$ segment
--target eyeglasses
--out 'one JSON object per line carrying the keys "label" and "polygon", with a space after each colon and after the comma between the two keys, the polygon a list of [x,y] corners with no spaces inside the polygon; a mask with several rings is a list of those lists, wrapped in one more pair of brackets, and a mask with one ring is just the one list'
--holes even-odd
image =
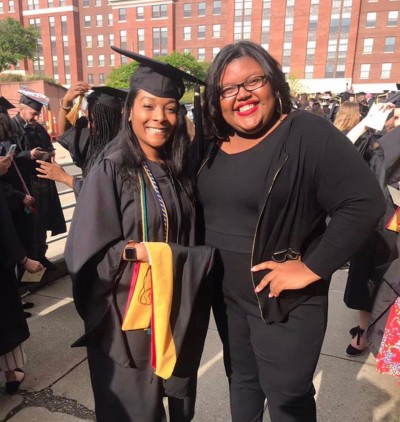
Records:
{"label": "eyeglasses", "polygon": [[227,85],[220,88],[220,94],[223,98],[227,98],[232,97],[238,94],[240,88],[243,87],[246,91],[250,92],[260,88],[268,82],[266,74],[261,76],[256,76],[251,78],[240,84]]}

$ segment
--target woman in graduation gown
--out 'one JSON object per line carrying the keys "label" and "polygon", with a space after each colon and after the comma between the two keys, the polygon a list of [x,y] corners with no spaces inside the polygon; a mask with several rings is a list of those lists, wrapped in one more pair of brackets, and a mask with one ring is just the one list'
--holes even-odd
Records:
{"label": "woman in graduation gown", "polygon": [[[73,291],[76,307],[85,324],[85,333],[74,345],[86,347],[98,421],[166,421],[162,398],[168,396],[170,421],[188,421],[193,418],[196,389],[196,377],[208,324],[209,312],[207,284],[204,280],[212,261],[213,250],[208,247],[194,247],[194,218],[191,181],[186,168],[189,144],[184,118],[178,103],[184,92],[182,77],[192,78],[173,67],[124,50],[113,48],[117,52],[139,61],[140,65],[131,79],[131,86],[124,108],[121,130],[104,155],[91,169],[84,182],[75,211],[66,247],[66,260],[73,282]],[[129,314],[127,303],[132,296],[131,304],[151,310],[151,328],[148,321],[139,329],[121,330]],[[151,260],[151,278],[140,278],[142,269]],[[172,280],[158,280],[170,273]],[[132,313],[134,318],[142,315],[139,310]],[[172,287],[167,293],[161,289],[166,286]]]}

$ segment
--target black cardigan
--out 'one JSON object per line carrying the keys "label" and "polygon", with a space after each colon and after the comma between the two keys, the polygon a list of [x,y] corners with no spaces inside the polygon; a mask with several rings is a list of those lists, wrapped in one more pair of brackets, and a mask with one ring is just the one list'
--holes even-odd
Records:
{"label": "black cardigan", "polygon": [[[278,298],[268,298],[269,288],[265,288],[258,296],[262,317],[268,323],[283,320],[289,312],[312,295],[327,294],[331,275],[357,251],[377,224],[385,209],[384,199],[375,177],[349,140],[327,120],[306,111],[297,111],[290,114],[282,124],[287,127],[280,146],[277,149],[267,173],[264,192],[261,203],[252,256],[252,265],[271,260],[282,262],[289,259],[295,259],[300,255],[304,263],[322,279],[300,290],[289,290],[282,292]],[[260,271],[253,274],[255,285],[259,284],[267,271]],[[325,223],[328,214],[332,218],[327,228]],[[206,165],[212,153],[211,151],[202,166]]]}

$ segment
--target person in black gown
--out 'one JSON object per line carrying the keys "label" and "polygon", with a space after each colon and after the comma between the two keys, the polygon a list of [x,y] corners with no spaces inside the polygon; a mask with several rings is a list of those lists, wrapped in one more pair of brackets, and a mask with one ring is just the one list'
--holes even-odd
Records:
{"label": "person in black gown", "polygon": [[[184,117],[178,102],[184,92],[182,77],[191,78],[182,71],[130,52],[114,48],[118,52],[139,61],[140,65],[131,78],[131,86],[124,106],[121,130],[102,157],[91,168],[83,182],[67,241],[65,257],[73,282],[73,293],[76,307],[85,324],[85,333],[74,346],[86,346],[98,422],[131,421],[157,422],[166,420],[163,397],[168,396],[170,421],[190,421],[194,415],[197,371],[208,325],[210,307],[207,282],[203,281],[212,262],[213,248],[194,245],[194,220],[193,191],[188,169],[188,156],[189,142]],[[152,304],[151,324],[138,329],[125,328],[127,304],[135,277],[149,261],[152,276],[149,288],[147,275],[132,289],[141,296],[136,303],[134,295],[130,303],[145,307]],[[157,260],[153,254],[155,248],[163,251],[160,255],[163,276],[167,273],[173,277],[173,282],[163,283],[173,287],[169,294],[157,294]],[[157,313],[167,310],[161,323],[167,323],[165,348],[160,355],[157,347],[160,330]],[[166,366],[160,369],[159,362],[167,362]],[[146,295],[152,289],[151,298]]]}

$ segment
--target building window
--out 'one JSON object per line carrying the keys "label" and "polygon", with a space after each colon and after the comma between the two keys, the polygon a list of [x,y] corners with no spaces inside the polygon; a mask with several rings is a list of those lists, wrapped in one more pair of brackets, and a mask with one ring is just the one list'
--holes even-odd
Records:
{"label": "building window", "polygon": [[110,66],[115,66],[115,54],[110,54],[110,62],[109,60]]}
{"label": "building window", "polygon": [[9,6],[9,12],[15,12],[15,5],[14,1],[10,1],[8,2]]}
{"label": "building window", "polygon": [[360,71],[360,79],[368,79],[369,77],[370,69],[371,65],[369,64],[361,64]]}
{"label": "building window", "polygon": [[141,7],[137,7],[136,14],[136,19],[139,20],[143,20],[144,18],[144,7],[140,6]]}
{"label": "building window", "polygon": [[212,52],[213,59],[215,59],[215,58],[219,52],[220,50],[220,48],[218,47],[213,47]]}
{"label": "building window", "polygon": [[388,12],[387,25],[389,27],[396,27],[398,23],[398,18],[399,12],[397,11],[390,11]]}
{"label": "building window", "polygon": [[104,67],[105,65],[105,56],[104,54],[100,54],[99,56],[98,54],[98,63],[99,67]]}
{"label": "building window", "polygon": [[205,59],[205,48],[198,48],[198,60],[200,61],[204,61]]}
{"label": "building window", "polygon": [[366,28],[374,28],[376,23],[376,12],[369,12],[371,13],[367,13]]}
{"label": "building window", "polygon": [[221,34],[221,26],[220,24],[216,24],[214,25],[213,26],[213,38],[220,38]]}
{"label": "building window", "polygon": [[392,65],[392,63],[382,63],[381,74],[381,79],[389,79],[390,77]]}
{"label": "building window", "polygon": [[108,15],[107,21],[108,19],[108,26],[113,26],[113,15],[114,14],[110,13]]}
{"label": "building window", "polygon": [[85,16],[84,19],[84,27],[86,28],[90,28],[91,26],[91,16]]}
{"label": "building window", "polygon": [[192,54],[192,50],[189,48],[185,48],[184,50],[184,54]]}
{"label": "building window", "polygon": [[198,39],[204,39],[205,37],[205,26],[201,25],[199,26],[198,27],[198,33],[197,35]]}
{"label": "building window", "polygon": [[292,18],[286,18],[285,21],[285,32],[293,32],[293,23],[294,19]]}
{"label": "building window", "polygon": [[137,47],[139,54],[145,55],[145,47],[144,43],[145,37],[145,30],[142,28],[137,30]]}
{"label": "building window", "polygon": [[120,48],[125,49],[127,48],[127,31],[125,30],[121,30],[120,33]]}
{"label": "building window", "polygon": [[105,84],[105,74],[103,73],[99,73],[99,84]]}
{"label": "building window", "polygon": [[118,10],[118,15],[119,21],[126,21],[126,10],[125,8],[121,8],[119,9]]}
{"label": "building window", "polygon": [[166,18],[167,16],[167,5],[156,5],[152,6],[152,18]]}
{"label": "building window", "polygon": [[87,35],[85,38],[85,46],[88,48],[92,48],[93,44],[92,41],[92,37],[91,35]]}
{"label": "building window", "polygon": [[221,1],[213,1],[213,15],[221,15]]}
{"label": "building window", "polygon": [[309,66],[305,66],[305,76],[304,74],[305,79],[311,79],[313,78],[314,66],[310,65]]}
{"label": "building window", "polygon": [[87,66],[89,67],[93,67],[93,55],[88,55],[87,58]]}
{"label": "building window", "polygon": [[167,55],[168,51],[168,32],[167,28],[153,28],[153,55],[156,56],[162,56]]}
{"label": "building window", "polygon": [[114,34],[109,34],[108,39],[109,37],[109,45],[112,46],[114,45]]}
{"label": "building window", "polygon": [[191,17],[191,4],[189,3],[185,3],[184,6],[184,17]]}
{"label": "building window", "polygon": [[100,0],[95,0],[95,5],[96,7],[100,7],[102,5],[102,1]]}
{"label": "building window", "polygon": [[373,49],[374,39],[372,38],[367,38],[365,39],[364,40],[363,52],[364,54],[368,54],[372,53]]}
{"label": "building window", "polygon": [[121,56],[121,65],[124,65],[128,63],[128,58],[125,56]]}
{"label": "building window", "polygon": [[395,51],[395,37],[386,37],[385,39],[384,52],[387,53],[391,53]]}
{"label": "building window", "polygon": [[191,27],[184,27],[184,32],[183,39],[186,40],[191,40]]}
{"label": "building window", "polygon": [[335,77],[338,78],[344,78],[345,72],[345,65],[343,64],[338,64],[336,68],[336,72]]}
{"label": "building window", "polygon": [[100,34],[98,35],[97,36],[97,46],[100,47],[104,47],[104,35]]}
{"label": "building window", "polygon": [[39,0],[28,0],[27,2],[28,10],[32,10],[39,9]]}
{"label": "building window", "polygon": [[98,27],[102,27],[103,25],[103,16],[101,15],[96,15],[96,26]]}
{"label": "building window", "polygon": [[206,3],[204,2],[199,2],[198,5],[198,16],[205,16],[206,12]]}
{"label": "building window", "polygon": [[88,76],[88,83],[90,84],[94,84],[94,79],[93,74],[89,73]]}
{"label": "building window", "polygon": [[[50,8],[54,7],[54,1],[52,0],[48,0],[47,4],[48,8]],[[14,3],[13,0],[12,3]]]}
{"label": "building window", "polygon": [[83,0],[83,7],[89,7],[90,5],[90,1],[88,0]]}

